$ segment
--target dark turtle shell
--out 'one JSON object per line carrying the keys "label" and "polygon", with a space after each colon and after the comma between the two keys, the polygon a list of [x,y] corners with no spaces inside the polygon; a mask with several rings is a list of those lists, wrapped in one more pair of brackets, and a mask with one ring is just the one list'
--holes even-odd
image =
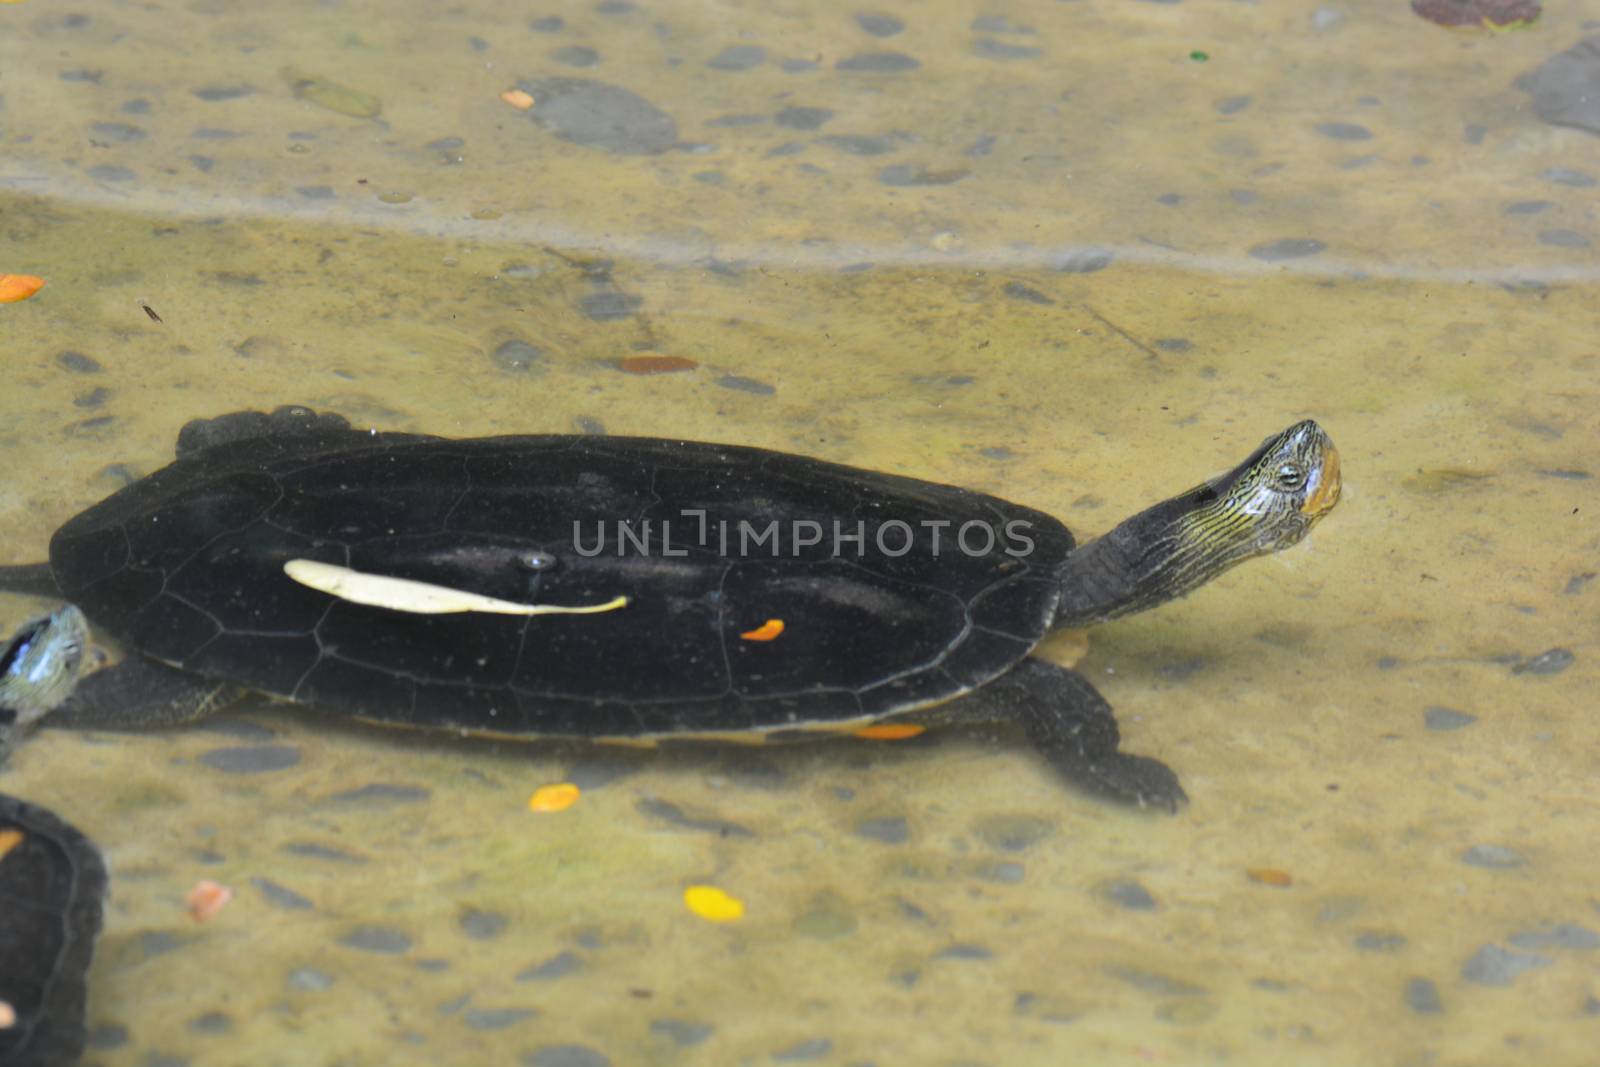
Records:
{"label": "dark turtle shell", "polygon": [[[51,541],[51,566],[63,594],[128,647],[189,672],[374,721],[506,735],[637,736],[754,731],[848,723],[945,701],[994,677],[1026,655],[1048,629],[1058,600],[1058,572],[1074,541],[1064,526],[1047,515],[982,494],[759,449],[669,440],[570,436],[519,436],[456,440],[319,426],[197,448],[69,521]],[[526,603],[584,606],[627,596],[626,607],[588,615],[420,614],[351,602],[291,581],[282,565],[299,558]]]}
{"label": "dark turtle shell", "polygon": [[0,1029],[0,1063],[12,1067],[55,1067],[76,1062],[85,1044],[86,978],[100,928],[108,876],[98,850],[86,837],[48,811],[6,795],[0,795],[0,996],[11,1022]]}

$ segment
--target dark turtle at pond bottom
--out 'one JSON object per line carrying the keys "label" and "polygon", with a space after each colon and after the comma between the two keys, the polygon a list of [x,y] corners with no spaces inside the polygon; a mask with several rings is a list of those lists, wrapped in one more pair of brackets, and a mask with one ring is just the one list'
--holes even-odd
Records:
{"label": "dark turtle at pond bottom", "polygon": [[1292,546],[1338,501],[1338,453],[1316,423],[1304,420],[1269,438],[1232,471],[1142,512],[1080,549],[1064,525],[1041,512],[976,492],[766,450],[673,440],[552,435],[456,439],[354,430],[339,416],[290,408],[190,422],[179,436],[176,461],[72,518],[51,539],[49,564],[0,569],[0,589],[56,593],[129,651],[121,663],[87,676],[56,717],[76,727],[141,728],[192,720],[250,690],[373,722],[515,738],[774,740],[858,729],[895,716],[922,723],[1018,720],[1035,748],[1070,780],[1127,801],[1173,808],[1185,798],[1174,774],[1157,760],[1121,752],[1113,712],[1082,675],[1028,655],[1052,627],[1087,625],[1179,597],[1246,558]]}
{"label": "dark turtle at pond bottom", "polygon": [[[7,1067],[63,1067],[76,1061],[85,1044],[86,977],[101,924],[108,875],[98,850],[85,836],[47,810],[0,793],[0,1065]],[[78,610],[69,607],[25,625],[0,654],[0,704],[14,714],[6,718],[39,718],[69,693],[77,676],[88,631]]]}

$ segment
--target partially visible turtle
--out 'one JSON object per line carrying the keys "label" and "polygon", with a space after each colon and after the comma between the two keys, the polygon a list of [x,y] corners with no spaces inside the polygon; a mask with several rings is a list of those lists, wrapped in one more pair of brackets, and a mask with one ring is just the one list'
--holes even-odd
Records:
{"label": "partially visible turtle", "polygon": [[1114,714],[1082,675],[1028,655],[1052,627],[1087,625],[1177,598],[1244,559],[1294,545],[1339,498],[1339,458],[1326,434],[1307,420],[1270,437],[1233,470],[1139,514],[1080,549],[1062,523],[1035,510],[971,491],[761,449],[673,440],[553,435],[464,439],[354,430],[339,416],[290,408],[191,422],[179,436],[177,461],[72,518],[52,538],[49,564],[0,569],[0,587],[58,592],[130,651],[120,665],[90,674],[59,714],[70,725],[136,728],[193,720],[250,690],[375,722],[517,738],[548,736],[654,742],[694,737],[757,741],[863,729],[893,716],[917,722],[1019,720],[1036,749],[1068,778],[1128,801],[1174,808],[1185,798],[1173,772],[1156,760],[1120,752]]}
{"label": "partially visible turtle", "polygon": [[[86,978],[101,923],[108,873],[94,843],[49,811],[0,793],[0,1063],[8,1067],[63,1067],[76,1061],[85,1045]],[[0,655],[0,714],[13,720],[34,721],[70,693],[82,661],[86,628],[80,613],[71,606],[25,625]]]}

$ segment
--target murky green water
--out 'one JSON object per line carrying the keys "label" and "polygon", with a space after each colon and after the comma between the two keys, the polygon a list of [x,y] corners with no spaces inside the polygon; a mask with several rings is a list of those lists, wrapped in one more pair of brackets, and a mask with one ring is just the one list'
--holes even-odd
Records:
{"label": "murky green water", "polygon": [[[1142,3],[792,5],[381,3],[0,5],[0,271],[46,277],[34,299],[1,307],[0,536],[7,562],[38,559],[53,528],[127,479],[162,465],[189,417],[299,402],[375,426],[456,435],[595,429],[752,443],[967,485],[1052,511],[1085,535],[1234,462],[1266,434],[1310,414],[1344,453],[1345,500],[1302,548],[1230,574],[1187,601],[1098,630],[1083,667],[1120,711],[1128,747],[1172,763],[1193,800],[1177,818],[1117,810],[1063,789],[1014,732],[673,755],[443,741],[346,726],[258,704],[218,727],[129,737],[41,732],[0,777],[0,789],[51,807],[103,843],[114,875],[107,925],[91,980],[94,1064],[1116,1064],[1587,1064],[1600,1026],[1597,661],[1600,656],[1600,358],[1593,243],[1600,137],[1541,123],[1512,80],[1592,31],[1600,4],[1568,4],[1519,34],[1452,34],[1395,5]],[[714,883],[746,902],[742,921],[716,926],[688,913],[681,891]],[[526,810],[533,789],[571,777],[586,786],[579,805],[556,816]],[[238,893],[209,923],[185,915],[184,894],[208,877]],[[238,774],[217,749],[285,745],[293,765]],[[1552,647],[1575,655],[1558,674],[1512,669]],[[693,361],[670,374],[630,374],[640,356]],[[7,627],[39,607],[13,596],[0,604]],[[522,84],[531,110],[499,99]]]}

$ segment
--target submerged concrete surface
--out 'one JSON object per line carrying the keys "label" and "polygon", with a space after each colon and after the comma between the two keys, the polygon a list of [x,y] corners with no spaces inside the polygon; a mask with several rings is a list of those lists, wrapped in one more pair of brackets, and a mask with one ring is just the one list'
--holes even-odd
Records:
{"label": "submerged concrete surface", "polygon": [[[1082,665],[1120,712],[1127,746],[1173,764],[1194,802],[1176,818],[1114,809],[1062,788],[1008,729],[890,742],[663,753],[470,742],[369,729],[257,704],[211,728],[135,736],[40,733],[0,777],[5,791],[54,808],[106,847],[113,897],[92,979],[93,1063],[918,1063],[1583,1064],[1596,1027],[1596,721],[1600,551],[1592,197],[1600,138],[1543,123],[1516,79],[1582,39],[1582,11],[1558,11],[1520,34],[1462,36],[1393,8],[1070,3],[1002,12],[938,4],[749,9],[601,4],[275,7],[196,4],[152,17],[112,4],[4,7],[0,270],[48,278],[31,301],[1,307],[8,384],[0,398],[0,536],[8,563],[39,558],[55,526],[129,478],[158,467],[189,417],[294,402],[340,410],[358,423],[452,435],[548,431],[662,434],[764,445],[988,490],[1055,513],[1085,536],[1221,468],[1294,418],[1316,416],[1341,446],[1345,500],[1299,549],[1236,571],[1184,602],[1096,629]],[[714,925],[684,908],[684,888],[714,884],[745,902],[742,920]],[[184,895],[202,878],[233,886],[237,897],[204,925],[185,914]],[[568,811],[533,815],[528,795],[563,779],[584,789]],[[498,98],[520,84],[535,100],[524,112]],[[8,627],[38,605],[6,598]]]}

